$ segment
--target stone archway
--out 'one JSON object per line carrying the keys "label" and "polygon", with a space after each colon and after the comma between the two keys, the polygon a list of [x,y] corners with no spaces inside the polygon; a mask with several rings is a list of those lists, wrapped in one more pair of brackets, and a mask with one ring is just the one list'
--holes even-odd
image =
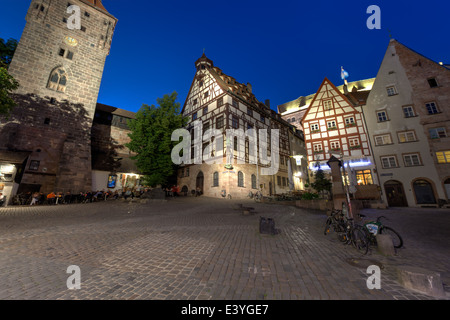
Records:
{"label": "stone archway", "polygon": [[388,205],[390,207],[404,207],[408,206],[404,190],[403,185],[401,182],[394,180],[390,180],[384,183],[384,187],[387,199]]}
{"label": "stone archway", "polygon": [[198,187],[203,194],[204,191],[204,175],[202,171],[201,171],[197,174],[196,181],[196,190]]}
{"label": "stone archway", "polygon": [[418,179],[413,182],[413,188],[416,201],[417,204],[436,204],[436,197],[433,188],[432,184],[428,181],[424,179]]}

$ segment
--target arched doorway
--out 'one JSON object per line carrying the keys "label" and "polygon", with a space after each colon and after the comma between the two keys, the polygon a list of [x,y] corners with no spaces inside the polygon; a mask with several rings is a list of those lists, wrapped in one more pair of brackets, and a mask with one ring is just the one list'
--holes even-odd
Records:
{"label": "arched doorway", "polygon": [[436,204],[436,200],[434,192],[431,183],[426,180],[422,179],[418,179],[413,182],[413,186],[414,192],[416,199],[416,203],[419,204]]}
{"label": "arched doorway", "polygon": [[385,181],[384,186],[385,190],[388,204],[388,206],[393,207],[403,207],[408,206],[402,183],[398,181],[394,180],[390,180],[386,182]]}
{"label": "arched doorway", "polygon": [[204,176],[202,171],[200,171],[197,176],[196,181],[196,188],[199,188],[202,193],[204,192],[203,185],[204,187]]}

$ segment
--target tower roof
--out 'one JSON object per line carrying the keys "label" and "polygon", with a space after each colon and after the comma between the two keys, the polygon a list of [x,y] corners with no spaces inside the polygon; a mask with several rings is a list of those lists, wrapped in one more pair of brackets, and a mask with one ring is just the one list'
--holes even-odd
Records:
{"label": "tower roof", "polygon": [[106,12],[107,12],[106,8],[103,5],[101,0],[82,0],[85,2],[89,4]]}

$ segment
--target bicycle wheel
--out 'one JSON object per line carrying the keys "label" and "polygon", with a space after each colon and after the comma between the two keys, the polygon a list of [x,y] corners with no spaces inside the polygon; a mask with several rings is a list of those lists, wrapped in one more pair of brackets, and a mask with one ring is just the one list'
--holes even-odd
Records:
{"label": "bicycle wheel", "polygon": [[329,217],[326,222],[325,228],[324,231],[324,235],[326,235],[330,232],[331,226],[331,220]]}
{"label": "bicycle wheel", "polygon": [[362,254],[367,254],[369,246],[369,242],[367,237],[365,233],[361,227],[359,226],[354,226],[351,233],[352,240],[351,238],[352,243],[357,250]]}
{"label": "bicycle wheel", "polygon": [[389,227],[385,226],[383,226],[380,231],[380,234],[389,234],[393,242],[394,248],[398,248],[402,247],[403,243],[403,241],[400,235],[393,229]]}

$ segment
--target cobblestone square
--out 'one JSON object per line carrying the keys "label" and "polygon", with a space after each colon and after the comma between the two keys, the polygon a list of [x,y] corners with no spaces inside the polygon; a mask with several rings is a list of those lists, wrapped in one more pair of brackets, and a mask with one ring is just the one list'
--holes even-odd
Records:
{"label": "cobblestone square", "polygon": [[[341,244],[333,234],[324,236],[323,228],[326,217],[324,213],[306,210],[277,203],[258,203],[240,200],[186,197],[145,203],[119,201],[47,206],[24,206],[0,208],[0,299],[39,300],[306,300],[431,300],[438,299],[401,287],[396,277],[396,266],[406,264],[426,268],[440,273],[447,292],[449,281],[449,210],[440,209],[364,210],[367,217],[388,216],[387,223],[402,234],[406,246],[394,257],[385,257],[373,250],[363,257],[353,247]],[[373,264],[381,265],[381,289],[367,289],[367,267]],[[70,265],[79,266],[81,273],[81,289],[72,290],[67,289],[67,281],[71,274],[66,271]],[[259,220],[261,216],[273,218],[280,233],[276,235],[259,234]],[[239,203],[256,208],[254,215],[245,215],[238,208]]]}

